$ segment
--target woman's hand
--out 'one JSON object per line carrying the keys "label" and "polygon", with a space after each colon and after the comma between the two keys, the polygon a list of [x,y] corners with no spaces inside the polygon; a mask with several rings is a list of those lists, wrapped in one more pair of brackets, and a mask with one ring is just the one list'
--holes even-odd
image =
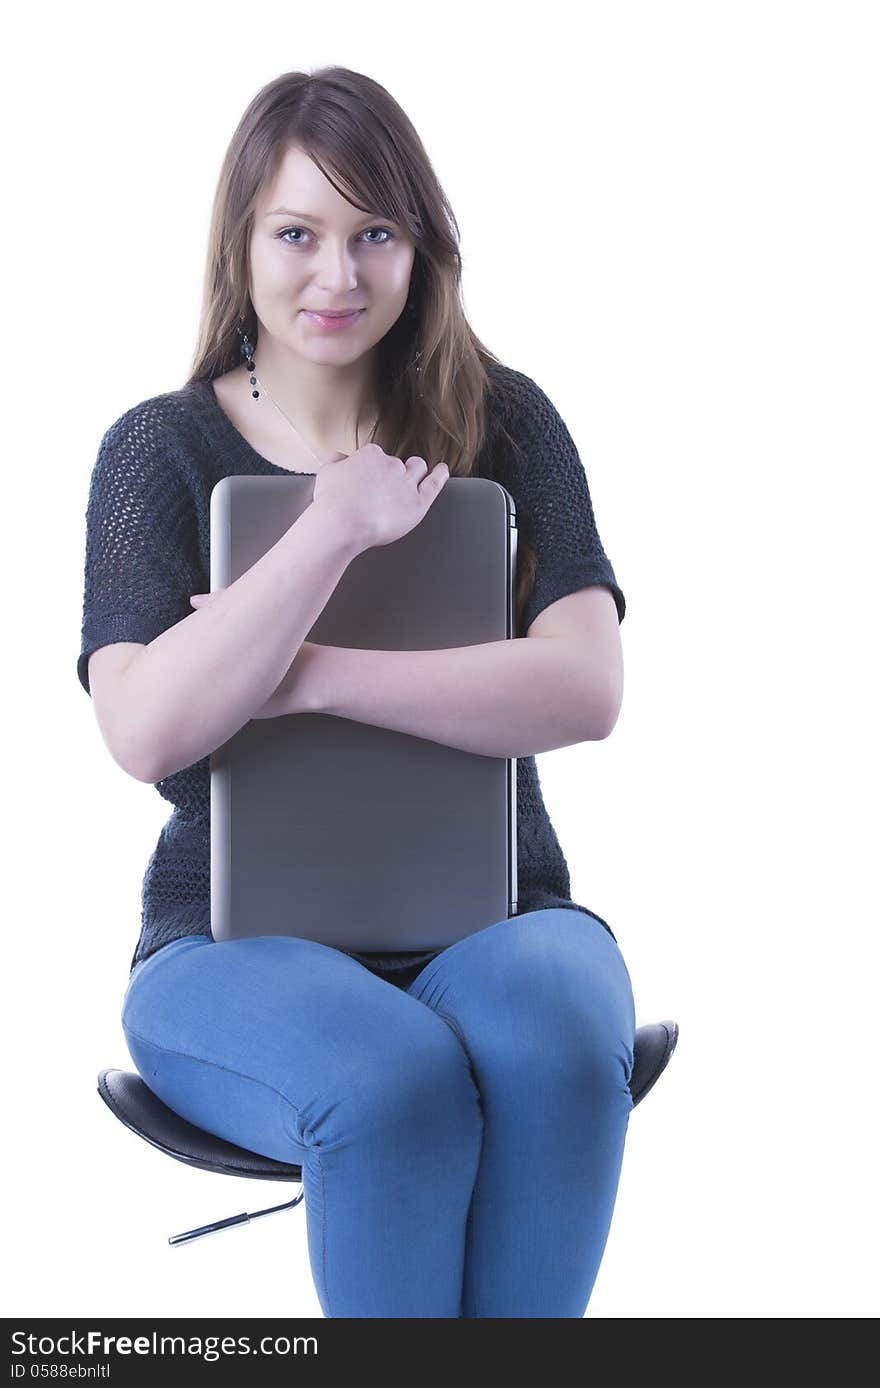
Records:
{"label": "woman's hand", "polygon": [[[321,697],[318,691],[317,676],[323,648],[316,643],[304,641],[276,690],[262,706],[251,715],[252,719],[272,718],[289,714],[322,711]],[[196,608],[207,606],[223,589],[210,593],[191,595],[190,602]]]}
{"label": "woman's hand", "polygon": [[207,605],[216,597],[218,592],[225,590],[219,589],[212,593],[208,593],[191,595],[190,602],[196,607],[201,607]]}

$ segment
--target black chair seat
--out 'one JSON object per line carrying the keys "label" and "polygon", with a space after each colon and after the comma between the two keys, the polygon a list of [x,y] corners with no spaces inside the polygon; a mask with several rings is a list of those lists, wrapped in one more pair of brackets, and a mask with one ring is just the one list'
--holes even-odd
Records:
{"label": "black chair seat", "polygon": [[127,1127],[167,1154],[192,1166],[225,1174],[269,1180],[301,1181],[301,1167],[249,1151],[198,1127],[176,1113],[153,1093],[139,1074],[109,1067],[100,1071],[98,1078],[98,1092],[112,1111]]}
{"label": "black chair seat", "polygon": [[[139,1074],[107,1067],[99,1072],[98,1092],[111,1110],[127,1127],[165,1153],[192,1166],[224,1174],[267,1180],[302,1181],[301,1166],[254,1153],[203,1130],[171,1110],[152,1092]],[[678,1038],[678,1024],[666,1021],[639,1027],[636,1032],[633,1069],[630,1086],[634,1108],[651,1089],[668,1063]]]}
{"label": "black chair seat", "polygon": [[[139,1074],[115,1068],[105,1068],[98,1073],[98,1092],[110,1109],[127,1127],[163,1152],[191,1166],[224,1174],[268,1180],[303,1182],[301,1165],[285,1162],[244,1149],[198,1127],[173,1111],[152,1092]],[[630,1088],[634,1108],[653,1086],[668,1063],[678,1039],[678,1023],[667,1021],[637,1028]],[[305,1197],[303,1188],[293,1199],[282,1204],[249,1213],[245,1212],[169,1237],[169,1244],[178,1245],[231,1226],[250,1222],[255,1218],[297,1205]]]}

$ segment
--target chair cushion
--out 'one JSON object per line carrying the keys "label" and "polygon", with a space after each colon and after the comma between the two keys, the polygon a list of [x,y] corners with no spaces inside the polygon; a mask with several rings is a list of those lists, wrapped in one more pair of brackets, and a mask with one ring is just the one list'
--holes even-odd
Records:
{"label": "chair cushion", "polygon": [[[283,1181],[302,1181],[301,1166],[287,1163],[246,1150],[197,1127],[171,1110],[152,1092],[139,1074],[108,1067],[99,1072],[98,1090],[105,1103],[124,1124],[160,1150],[190,1165],[224,1174]],[[630,1089],[634,1108],[651,1089],[668,1063],[678,1038],[678,1025],[671,1020],[643,1026],[637,1029]]]}
{"label": "chair cushion", "polygon": [[651,1089],[668,1063],[677,1042],[679,1030],[678,1024],[673,1021],[664,1021],[639,1027],[636,1032],[634,1051],[634,1066],[630,1081],[630,1088],[634,1108]]}
{"label": "chair cushion", "polygon": [[152,1092],[139,1074],[112,1068],[101,1070],[98,1079],[98,1091],[111,1110],[128,1127],[160,1150],[190,1165],[224,1174],[283,1181],[301,1181],[301,1167],[248,1151],[197,1127],[171,1110]]}

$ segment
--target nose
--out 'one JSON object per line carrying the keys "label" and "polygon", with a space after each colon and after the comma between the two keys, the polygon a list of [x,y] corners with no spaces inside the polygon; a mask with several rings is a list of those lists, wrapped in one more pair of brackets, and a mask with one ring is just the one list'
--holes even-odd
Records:
{"label": "nose", "polygon": [[353,254],[345,241],[335,241],[331,239],[326,242],[320,253],[318,284],[321,291],[329,297],[333,296],[340,297],[357,286],[357,274]]}

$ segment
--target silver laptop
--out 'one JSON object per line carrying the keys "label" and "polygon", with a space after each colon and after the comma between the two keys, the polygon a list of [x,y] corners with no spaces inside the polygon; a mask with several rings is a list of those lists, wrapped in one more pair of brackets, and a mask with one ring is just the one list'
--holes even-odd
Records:
{"label": "silver laptop", "polygon": [[[437,949],[516,913],[516,760],[465,752],[434,741],[327,714],[297,714],[249,721],[211,755],[211,921],[214,940],[271,934],[300,936],[356,952]],[[499,641],[514,636],[515,502],[504,487],[488,478],[450,478],[418,525],[396,542],[366,550],[352,561],[306,639],[320,644],[367,649],[436,649]],[[314,476],[229,476],[214,485],[210,507],[210,590],[230,585],[272,547],[313,500]]]}

